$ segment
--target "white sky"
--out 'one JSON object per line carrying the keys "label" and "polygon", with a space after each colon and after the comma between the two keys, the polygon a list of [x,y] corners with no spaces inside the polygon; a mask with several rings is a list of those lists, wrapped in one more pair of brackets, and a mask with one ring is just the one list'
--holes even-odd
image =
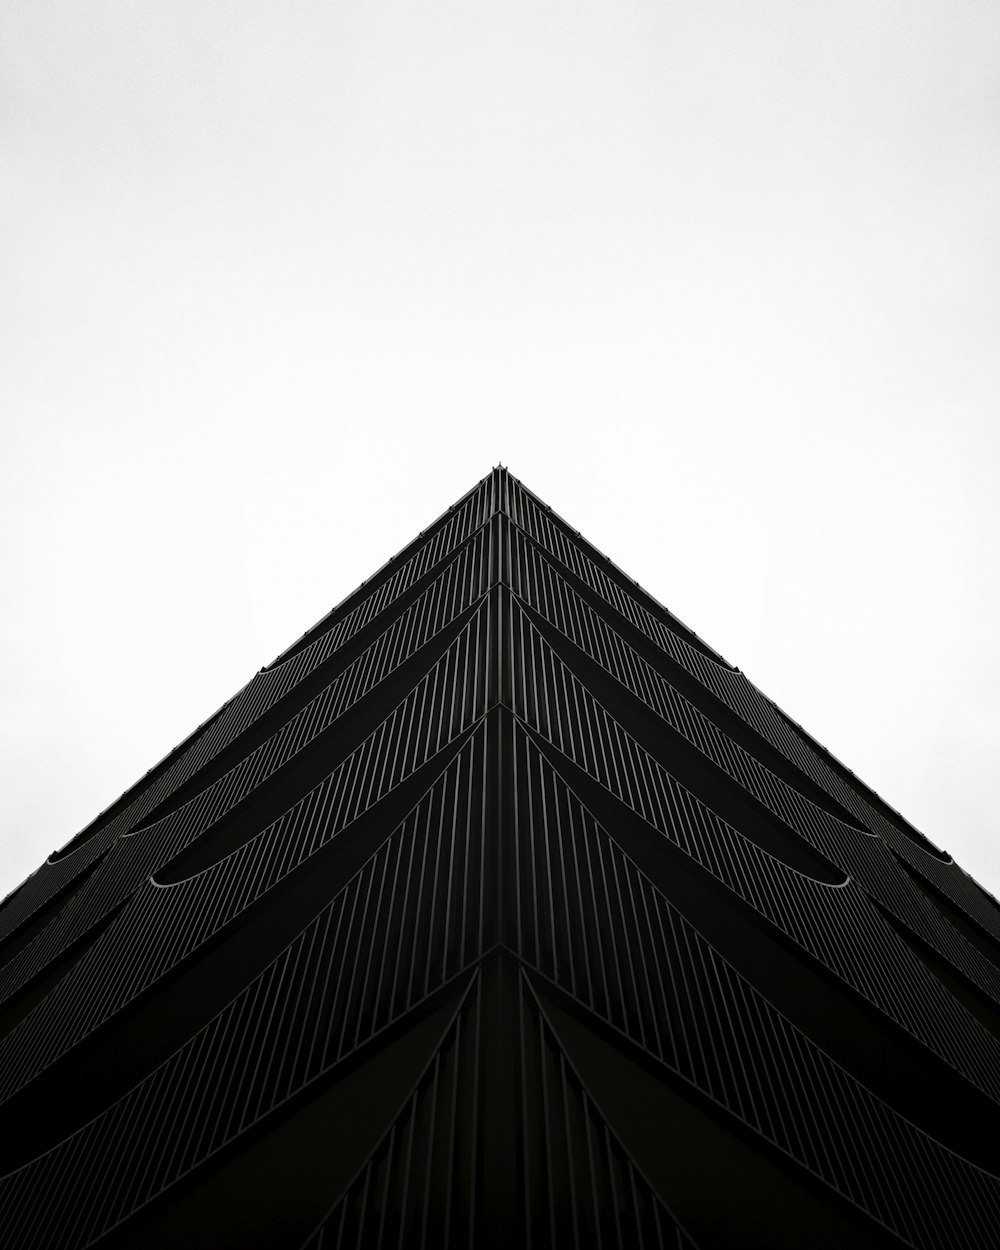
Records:
{"label": "white sky", "polygon": [[733,0],[452,0],[254,0],[5,0],[0,19],[0,896],[31,871],[315,620],[500,461],[687,622],[986,886],[1000,893],[997,778],[1000,743],[1000,435],[1000,8],[990,0]]}

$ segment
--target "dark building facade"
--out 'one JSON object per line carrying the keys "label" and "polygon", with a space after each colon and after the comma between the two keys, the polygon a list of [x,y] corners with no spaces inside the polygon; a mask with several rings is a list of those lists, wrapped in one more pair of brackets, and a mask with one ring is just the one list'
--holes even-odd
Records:
{"label": "dark building facade", "polygon": [[270,666],[10,896],[0,911],[0,1243],[9,1250],[266,1247],[270,1250],[403,1247],[779,1248],[994,1247],[1000,1242],[1000,916],[994,900],[734,669],[499,467]]}

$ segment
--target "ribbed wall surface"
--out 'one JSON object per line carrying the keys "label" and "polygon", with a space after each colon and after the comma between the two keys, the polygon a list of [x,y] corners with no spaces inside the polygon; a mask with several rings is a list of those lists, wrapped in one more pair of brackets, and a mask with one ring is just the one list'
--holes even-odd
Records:
{"label": "ribbed wall surface", "polygon": [[972,880],[502,468],[495,470],[37,872],[0,910],[0,1227],[11,1250],[192,1245],[328,1250],[350,1246],[796,1247],[992,1247],[1000,1216],[1000,914]]}

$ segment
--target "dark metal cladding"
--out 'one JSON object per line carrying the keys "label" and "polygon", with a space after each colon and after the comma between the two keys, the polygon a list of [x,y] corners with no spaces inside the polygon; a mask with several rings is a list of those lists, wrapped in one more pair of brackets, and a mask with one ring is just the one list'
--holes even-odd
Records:
{"label": "dark metal cladding", "polygon": [[108,1250],[555,1247],[677,1250],[994,1247],[1000,1225],[1000,915],[991,897],[702,641],[500,467],[283,654],[0,905],[0,1229],[5,1250]]}

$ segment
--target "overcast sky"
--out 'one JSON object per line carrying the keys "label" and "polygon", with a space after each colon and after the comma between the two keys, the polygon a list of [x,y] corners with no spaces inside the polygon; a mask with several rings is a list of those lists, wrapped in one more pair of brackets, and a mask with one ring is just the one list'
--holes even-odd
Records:
{"label": "overcast sky", "polygon": [[406,0],[161,0],[4,0],[0,18],[0,895],[6,893],[329,608],[500,461],[706,639],[988,888],[1000,893],[1000,582],[1000,8],[990,0],[732,0]]}

